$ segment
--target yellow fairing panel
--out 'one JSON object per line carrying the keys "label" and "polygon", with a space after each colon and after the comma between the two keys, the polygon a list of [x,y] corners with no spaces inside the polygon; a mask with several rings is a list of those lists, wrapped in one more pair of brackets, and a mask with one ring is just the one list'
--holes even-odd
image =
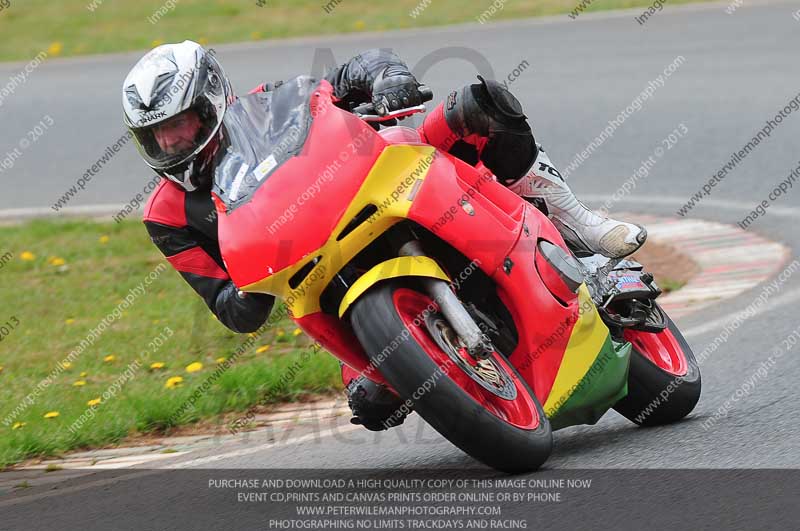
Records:
{"label": "yellow fairing panel", "polygon": [[584,377],[596,360],[604,345],[609,335],[609,331],[599,315],[585,284],[579,289],[579,308],[591,308],[581,314],[573,329],[558,372],[544,407],[544,411],[552,411],[561,397],[570,396],[570,389]]}
{"label": "yellow fairing panel", "polygon": [[[242,287],[243,291],[270,293],[284,299],[293,316],[297,318],[320,311],[320,295],[333,276],[337,272],[355,256],[390,227],[406,217],[412,204],[409,195],[419,187],[426,177],[435,153],[435,148],[422,145],[389,145],[384,149],[328,240],[322,247],[308,255],[307,259],[275,273],[261,281]],[[361,224],[339,242],[335,239],[355,216],[371,203],[379,209],[369,220]],[[289,279],[309,262],[319,256],[321,258],[301,283],[294,288],[289,286]]]}
{"label": "yellow fairing panel", "polygon": [[342,317],[352,303],[372,286],[382,280],[406,276],[417,276],[438,278],[449,282],[449,278],[433,259],[422,256],[408,256],[391,259],[375,266],[357,280],[347,292],[340,305],[338,316]]}

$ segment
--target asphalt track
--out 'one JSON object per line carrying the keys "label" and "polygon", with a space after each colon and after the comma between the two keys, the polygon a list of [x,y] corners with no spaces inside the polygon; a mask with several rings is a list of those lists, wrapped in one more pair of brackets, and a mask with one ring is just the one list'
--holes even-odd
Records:
{"label": "asphalt track", "polygon": [[[217,47],[217,53],[241,93],[263,80],[285,79],[299,73],[320,72],[314,56],[330,49],[337,63],[368,47],[392,47],[413,66],[432,53],[445,59],[419,76],[441,99],[451,89],[472,81],[477,71],[503,80],[524,60],[530,64],[509,87],[524,104],[537,136],[561,171],[679,55],[685,58],[680,67],[569,177],[578,194],[597,203],[613,194],[677,127],[689,130],[638,183],[633,193],[612,208],[671,216],[800,91],[800,68],[795,57],[800,44],[800,22],[793,19],[793,3],[749,3],[726,15],[726,3],[664,9],[642,26],[634,21],[634,12],[530,20],[429,30]],[[693,415],[680,424],[641,430],[612,411],[595,426],[568,428],[555,434],[555,451],[545,466],[549,472],[571,469],[710,468],[800,468],[800,430],[797,425],[798,348],[783,343],[798,328],[797,303],[800,298],[800,276],[796,272],[783,281],[757,314],[743,321],[727,342],[702,363],[703,395]],[[46,113],[55,124],[2,175],[6,192],[0,198],[0,208],[48,208],[122,135],[119,85],[139,53],[110,56],[46,61],[0,108],[0,145],[14,147]],[[194,467],[236,469],[247,468],[376,469],[478,469],[483,468],[413,417],[401,428],[377,435],[354,430],[277,446],[264,439],[174,460]],[[800,112],[793,112],[686,216],[736,224],[799,164]],[[73,199],[69,206],[127,203],[151,177],[128,145]],[[748,307],[761,292],[760,288],[680,321],[696,353],[712,343],[736,313]],[[748,229],[788,245],[794,259],[800,249],[798,195],[792,188]],[[44,528],[72,522],[68,502],[34,498],[2,509],[12,524],[39,507],[53,503],[54,510],[36,520]],[[90,512],[115,529],[101,509],[108,502],[109,485],[105,483],[79,492],[95,492],[99,497],[81,497]],[[141,493],[120,506],[117,523],[137,518],[126,512],[146,496]],[[0,65],[0,83],[21,69],[23,64]],[[781,354],[763,377],[758,372],[763,360]],[[722,408],[728,410],[707,430],[702,425]]]}

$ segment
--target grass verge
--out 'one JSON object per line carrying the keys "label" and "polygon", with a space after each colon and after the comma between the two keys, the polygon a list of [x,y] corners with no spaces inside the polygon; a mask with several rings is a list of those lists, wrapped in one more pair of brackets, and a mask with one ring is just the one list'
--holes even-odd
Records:
{"label": "grass verge", "polygon": [[[133,221],[117,224],[80,221],[36,221],[19,226],[1,228],[0,251],[0,336],[0,468],[30,457],[56,456],[71,449],[111,444],[131,435],[167,432],[170,428],[246,409],[255,403],[294,400],[305,394],[330,391],[341,388],[336,358],[329,355],[316,355],[313,363],[303,363],[290,380],[280,379],[312,343],[277,309],[258,336],[237,335],[227,330],[155,249],[141,224]],[[192,405],[183,406],[206,381],[210,382]]]}
{"label": "grass verge", "polygon": [[[44,50],[52,57],[146,49],[162,42],[189,39],[211,44],[291,37],[444,25],[465,22],[487,21],[558,14],[580,13],[640,6],[644,8],[653,5],[653,0],[485,0],[465,3],[459,0],[396,0],[392,2],[374,2],[366,0],[142,0],[134,2],[119,0],[63,0],[56,2],[41,0],[10,0],[10,6],[0,11],[0,60],[29,60]],[[699,0],[669,0],[670,6]]]}

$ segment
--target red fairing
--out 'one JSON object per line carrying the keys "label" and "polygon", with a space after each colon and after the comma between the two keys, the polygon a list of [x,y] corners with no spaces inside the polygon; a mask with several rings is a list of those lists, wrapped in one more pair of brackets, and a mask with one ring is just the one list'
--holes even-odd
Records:
{"label": "red fairing", "polygon": [[[559,290],[559,296],[566,306],[557,300],[546,286],[535,265],[536,245],[540,237],[566,249],[565,243],[555,228],[540,211],[494,180],[485,169],[476,169],[446,154],[441,154],[434,162],[409,213],[409,217],[429,229],[469,258],[478,260],[479,267],[496,281],[500,298],[510,310],[519,333],[519,343],[510,360],[532,386],[537,397],[544,403],[551,388],[570,336],[568,326],[566,334],[552,335],[560,324],[577,315],[579,305],[577,295],[566,290]],[[456,280],[459,272],[450,272]],[[552,277],[551,270],[544,273]]]}
{"label": "red fairing", "polygon": [[466,256],[477,260],[482,270],[491,276],[503,264],[503,260],[518,238],[522,227],[522,215],[524,203],[520,198],[495,181],[490,173],[481,174],[473,167],[447,154],[441,152],[435,159],[425,180],[409,212],[409,218],[419,223],[453,246]]}
{"label": "red fairing", "polygon": [[[562,238],[541,212],[502,185],[480,164],[475,168],[446,153],[438,151],[407,215],[474,261],[498,285],[498,294],[512,314],[519,334],[519,345],[510,358],[543,404],[546,400],[570,337],[571,326],[562,326],[566,333],[554,334],[563,323],[573,323],[578,313],[578,296],[559,287],[557,277],[540,260],[538,272],[535,257],[540,238],[567,249]],[[310,254],[327,242],[387,142],[416,141],[403,130],[388,131],[386,140],[356,117],[332,105],[332,86],[323,80],[311,103],[315,118],[303,152],[285,163],[256,191],[252,200],[226,215],[221,200],[214,198],[220,213],[219,236],[228,270],[237,286],[249,285],[285,268],[311,258]],[[369,370],[369,360],[352,331],[336,317],[318,312],[295,320],[300,327],[351,368],[381,383],[385,382],[378,370]],[[440,122],[438,128],[437,142],[445,142],[446,131]],[[461,272],[450,271],[455,281]]]}
{"label": "red fairing", "polygon": [[370,364],[368,357],[356,337],[349,328],[344,326],[341,320],[333,316],[318,312],[294,320],[307,335],[316,339],[322,347],[333,354],[351,368],[350,375],[363,372],[369,378],[377,383],[386,383],[379,370],[369,370]]}
{"label": "red fairing", "polygon": [[[529,234],[524,234],[509,255],[510,260],[514,263],[509,274],[501,271],[495,275],[501,298],[513,315],[519,335],[519,343],[510,360],[525,380],[531,384],[538,399],[544,404],[550,391],[571,335],[572,325],[579,314],[579,301],[576,294],[569,292],[559,293],[565,299],[566,307],[553,296],[534,266],[535,257],[538,252],[537,243],[541,238],[566,249],[566,245],[557,230],[538,209],[526,203],[525,222]],[[564,327],[560,325],[568,322],[572,324]],[[560,327],[564,333],[556,334]]]}
{"label": "red fairing", "polygon": [[258,189],[250,202],[226,214],[220,201],[215,199],[219,214],[219,238],[228,271],[237,286],[247,286],[298,262],[325,243],[334,230],[386,143],[373,129],[351,114],[332,105],[332,86],[323,79],[311,102],[313,121],[308,139],[301,154],[290,159],[274,172]]}

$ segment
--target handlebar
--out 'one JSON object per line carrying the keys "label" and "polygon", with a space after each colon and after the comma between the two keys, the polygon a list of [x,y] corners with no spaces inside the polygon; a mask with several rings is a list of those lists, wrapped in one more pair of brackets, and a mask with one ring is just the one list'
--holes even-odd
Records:
{"label": "handlebar", "polygon": [[[385,115],[376,114],[375,106],[371,103],[366,103],[351,109],[354,114],[366,122],[382,122],[394,119],[406,117],[418,113],[427,111],[423,104],[394,111]],[[424,103],[433,99],[433,90],[424,85],[419,85],[418,90]]]}

